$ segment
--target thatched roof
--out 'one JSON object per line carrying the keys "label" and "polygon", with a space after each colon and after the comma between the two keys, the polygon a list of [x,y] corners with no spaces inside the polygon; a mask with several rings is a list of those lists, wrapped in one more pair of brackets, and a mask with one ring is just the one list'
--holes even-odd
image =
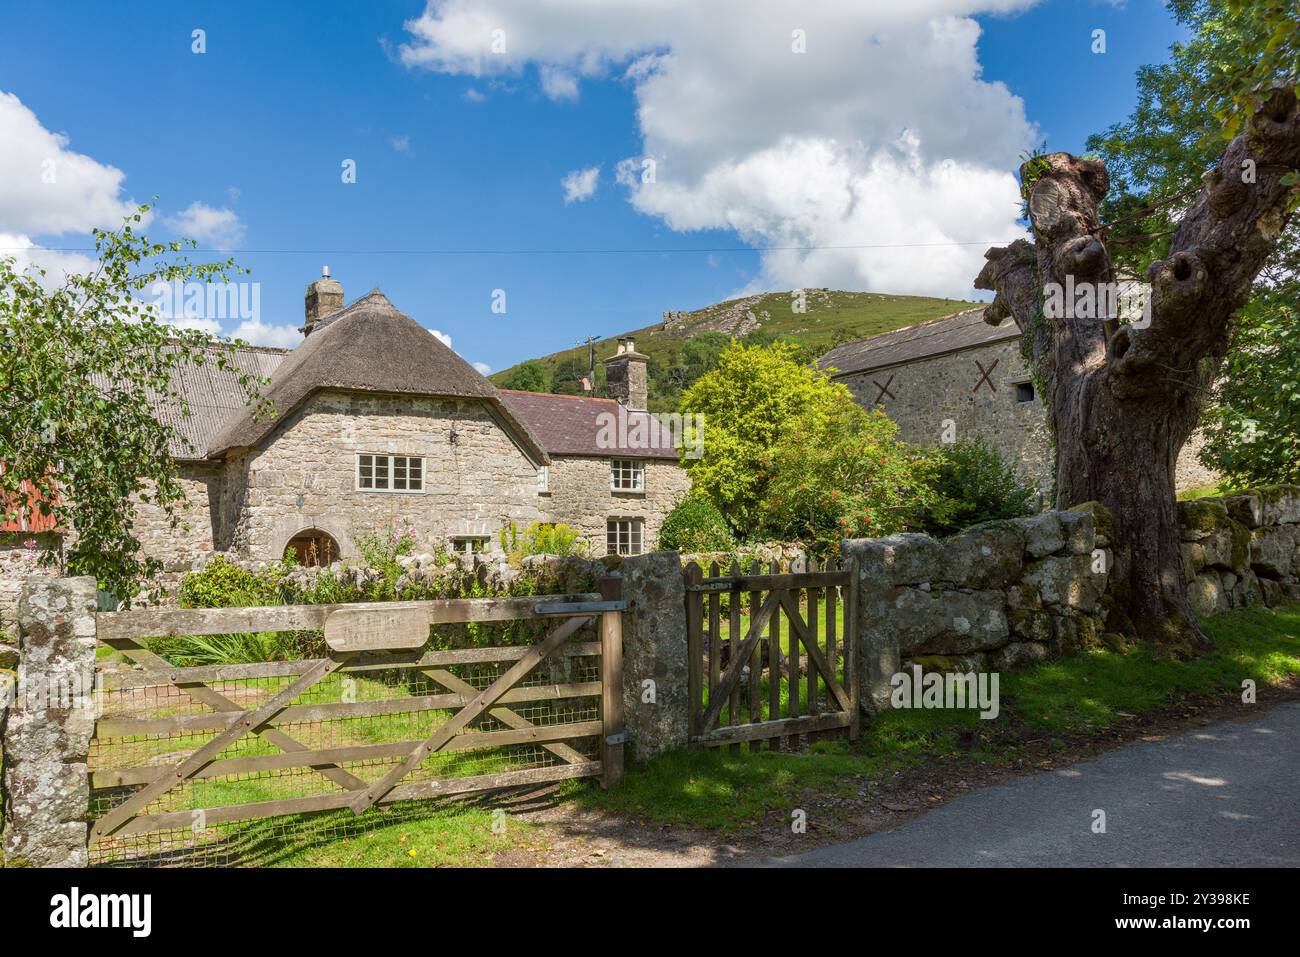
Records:
{"label": "thatched roof", "polygon": [[313,393],[326,390],[476,399],[486,402],[500,422],[538,463],[548,461],[542,445],[504,402],[494,386],[427,329],[400,311],[377,289],[317,323],[316,330],[279,363],[264,394],[274,403],[276,417],[253,421],[252,410],[245,407],[230,417],[208,446],[208,457],[219,456],[232,449],[255,446]]}
{"label": "thatched roof", "polygon": [[1010,318],[995,327],[983,321],[984,307],[978,307],[865,339],[842,344],[823,355],[817,364],[820,369],[834,368],[837,376],[864,372],[988,345],[1018,336],[1020,331]]}

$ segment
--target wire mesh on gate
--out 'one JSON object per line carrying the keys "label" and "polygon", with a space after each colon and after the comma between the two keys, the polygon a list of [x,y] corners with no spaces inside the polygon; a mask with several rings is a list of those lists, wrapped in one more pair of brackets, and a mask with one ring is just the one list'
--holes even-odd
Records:
{"label": "wire mesh on gate", "polygon": [[[286,750],[252,730],[231,743],[200,771],[139,809],[136,816],[171,815],[167,822],[184,824],[153,830],[123,829],[91,840],[92,865],[236,866],[273,864],[311,847],[435,813],[447,801],[413,800],[375,806],[358,816],[347,808],[264,816],[257,804],[348,793],[347,779],[373,785],[402,761],[410,750],[458,712],[460,706],[429,707],[430,698],[486,689],[516,662],[508,660],[414,668],[407,664],[346,666],[307,688],[289,704],[299,714],[315,705],[358,705],[303,719],[273,720],[270,725],[304,750],[363,749],[348,760],[330,761],[325,771],[308,766],[278,767]],[[138,672],[108,672],[102,708],[89,756],[92,824],[127,801],[155,775],[166,772],[220,734],[227,721],[202,718],[217,712],[171,684],[139,684]],[[563,695],[575,685],[600,682],[600,663],[597,655],[575,655],[562,648],[515,685],[514,700],[492,707],[460,733],[480,734],[532,726],[544,727],[600,720],[600,695]],[[553,741],[457,748],[457,740],[427,756],[401,784],[555,767],[575,758],[597,760],[599,739],[593,734]],[[292,673],[197,681],[245,711],[255,710],[296,680]],[[490,644],[495,628],[476,625],[476,648]],[[586,624],[569,642],[591,642],[594,629]],[[175,669],[178,682],[203,669]],[[226,774],[218,763],[247,758]],[[521,643],[517,626],[508,632],[507,642]],[[538,696],[530,701],[523,689],[534,689]],[[234,820],[208,821],[210,815]]]}

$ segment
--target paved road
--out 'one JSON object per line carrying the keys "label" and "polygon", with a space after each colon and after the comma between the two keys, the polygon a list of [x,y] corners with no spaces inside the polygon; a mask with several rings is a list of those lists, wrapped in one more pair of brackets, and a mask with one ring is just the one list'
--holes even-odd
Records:
{"label": "paved road", "polygon": [[[983,866],[1300,866],[1300,703],[1276,706],[1255,719],[1181,732],[1162,741],[1133,744],[1089,762],[969,793],[899,828],[859,840],[769,862],[781,866],[846,867]],[[1092,831],[1094,809],[1105,810],[1105,834]]]}

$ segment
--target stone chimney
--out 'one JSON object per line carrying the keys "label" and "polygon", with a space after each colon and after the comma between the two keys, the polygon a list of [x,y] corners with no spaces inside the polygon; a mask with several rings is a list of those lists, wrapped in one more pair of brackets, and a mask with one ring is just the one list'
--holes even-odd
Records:
{"label": "stone chimney", "polygon": [[615,399],[632,411],[646,411],[648,399],[647,356],[636,351],[633,337],[619,338],[616,354],[605,360],[607,393],[609,397]]}
{"label": "stone chimney", "polygon": [[308,285],[305,297],[305,325],[298,330],[308,337],[319,325],[318,320],[342,308],[344,304],[344,292],[340,283],[330,278],[328,265],[323,267],[322,277]]}

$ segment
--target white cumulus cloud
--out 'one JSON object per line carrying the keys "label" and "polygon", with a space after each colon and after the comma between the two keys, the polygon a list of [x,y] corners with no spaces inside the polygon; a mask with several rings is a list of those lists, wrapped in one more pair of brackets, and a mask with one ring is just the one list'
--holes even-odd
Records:
{"label": "white cumulus cloud", "polygon": [[429,329],[430,333],[449,348],[452,348],[452,340],[451,336],[435,329]]}
{"label": "white cumulus cloud", "polygon": [[590,198],[597,189],[601,167],[598,165],[570,172],[560,181],[565,193],[565,203],[581,202]]}
{"label": "white cumulus cloud", "polygon": [[490,365],[484,362],[479,362],[477,361],[472,363],[473,368],[481,374],[485,376],[490,374],[492,370]]}
{"label": "white cumulus cloud", "polygon": [[210,207],[200,201],[195,201],[183,211],[166,219],[166,224],[180,235],[196,240],[202,245],[209,245],[218,250],[227,251],[241,246],[245,238],[246,228],[236,213],[231,209]]}
{"label": "white cumulus cloud", "polygon": [[[430,0],[422,14],[408,22],[398,58],[412,68],[483,79],[524,78],[535,68],[547,96],[577,97],[582,81],[617,78],[630,84],[636,96],[643,155],[625,158],[617,171],[634,207],[678,230],[731,229],[764,253],[757,288],[821,285],[968,296],[986,244],[1017,238],[1018,188],[1013,174],[1021,151],[1035,144],[1037,132],[1025,116],[1023,102],[1000,83],[986,81],[978,58],[976,13],[1016,13],[1036,0],[919,0],[890,4],[849,0],[623,0],[617,3],[588,0]],[[505,38],[505,53],[492,50],[497,35]],[[641,176],[646,158],[653,161],[652,176]]]}
{"label": "white cumulus cloud", "polygon": [[231,333],[232,338],[241,339],[255,345],[271,346],[282,348],[293,348],[301,342],[301,334],[293,324],[277,325],[265,323],[258,319],[242,321]]}

